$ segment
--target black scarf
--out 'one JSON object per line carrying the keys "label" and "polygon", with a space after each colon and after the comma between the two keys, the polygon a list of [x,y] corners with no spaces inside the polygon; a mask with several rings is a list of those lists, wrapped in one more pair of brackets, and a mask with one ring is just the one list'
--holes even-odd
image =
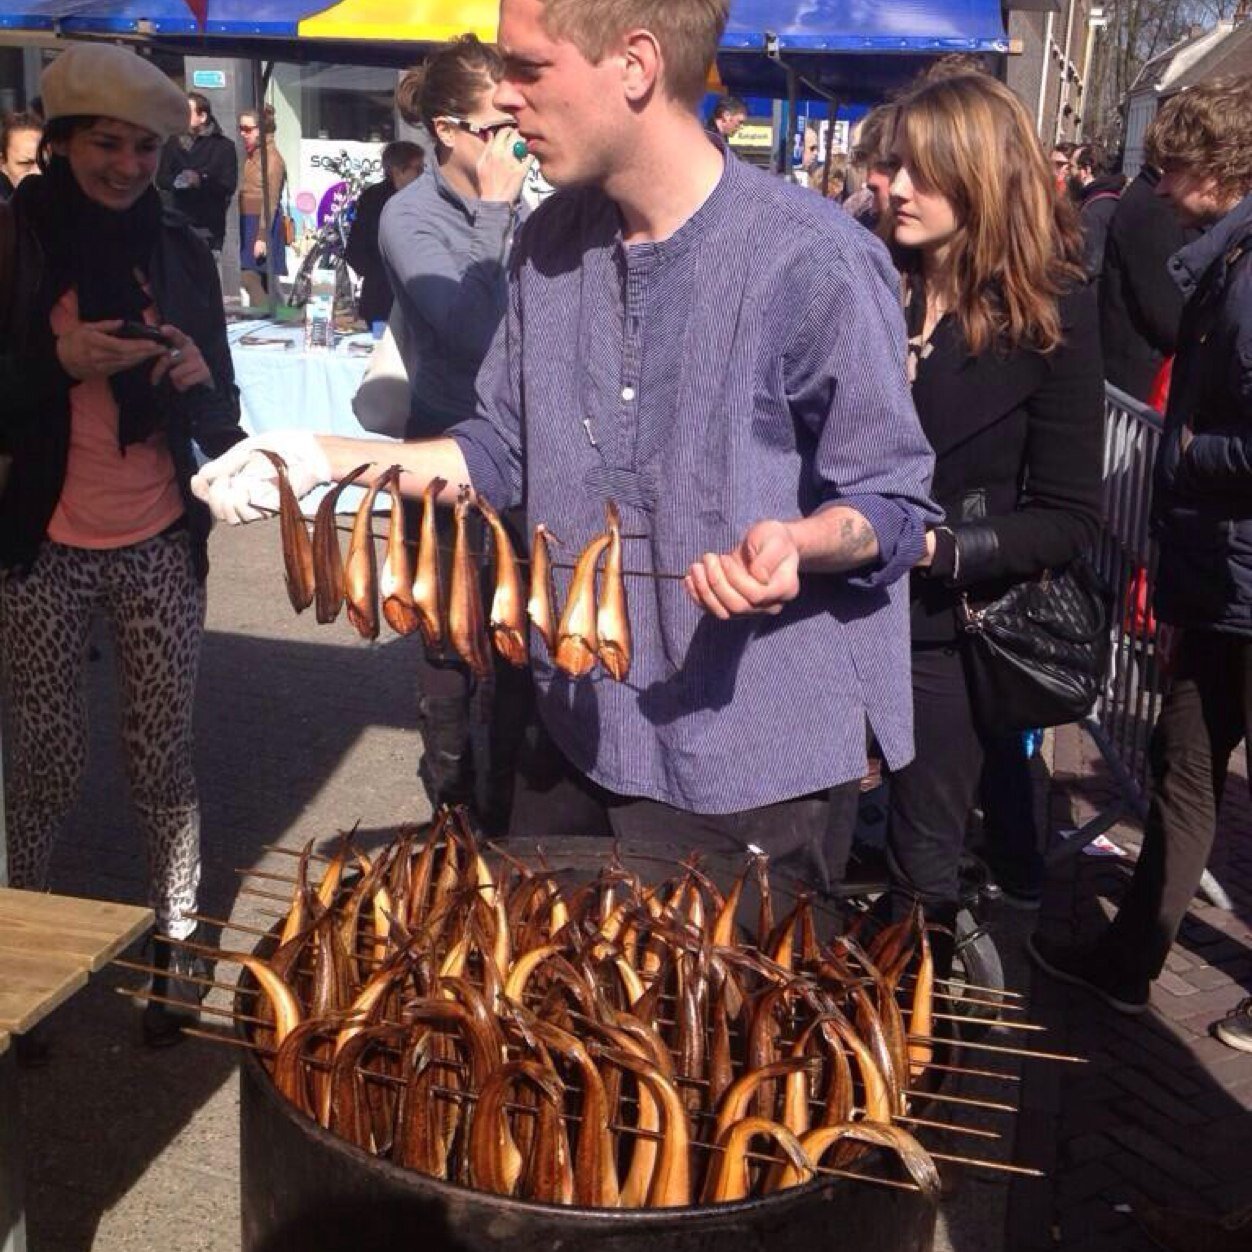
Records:
{"label": "black scarf", "polygon": [[[136,273],[150,281],[151,260],[162,226],[162,207],[157,191],[150,186],[130,209],[119,212],[105,208],[84,194],[64,157],[53,157],[43,177],[24,180],[18,191],[25,192],[27,182],[38,201],[29,217],[44,248],[53,305],[70,288],[76,291],[80,319],[86,323],[115,318],[141,322],[151,302]],[[161,389],[152,387],[150,377],[154,362],[150,360],[108,378],[119,412],[119,448],[148,439],[163,422],[164,406]]]}

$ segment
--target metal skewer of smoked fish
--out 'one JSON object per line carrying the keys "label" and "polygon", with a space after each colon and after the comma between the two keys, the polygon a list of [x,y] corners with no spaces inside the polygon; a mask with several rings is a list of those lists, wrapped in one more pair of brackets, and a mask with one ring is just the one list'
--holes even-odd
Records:
{"label": "metal skewer of smoked fish", "polygon": [[[871,1148],[888,1148],[915,1185],[933,1197],[939,1186],[934,1161],[908,1129],[910,1102],[931,1061],[933,967],[920,910],[861,945],[849,934],[823,942],[806,896],[777,920],[764,857],[754,857],[724,895],[692,859],[666,880],[648,883],[614,855],[594,880],[573,888],[509,855],[493,870],[462,814],[445,810],[424,838],[411,831],[370,859],[344,837],[317,884],[311,880],[311,843],[301,858],[288,912],[270,956],[237,956],[256,983],[238,994],[253,1024],[252,1036],[282,1096],[330,1131],[394,1163],[474,1188],[543,1202],[604,1207],[665,1207],[736,1200],[803,1184],[828,1169],[853,1169]],[[759,899],[754,936],[739,921],[750,885]]]}
{"label": "metal skewer of smoked fish", "polygon": [[[528,622],[533,623],[557,668],[574,678],[586,677],[600,664],[617,682],[627,679],[631,661],[631,637],[623,564],[620,512],[613,501],[606,504],[606,531],[589,542],[577,561],[565,607],[558,618],[552,576],[551,533],[541,524],[535,528],[528,585],[525,590],[509,533],[495,509],[468,487],[462,487],[456,504],[451,576],[446,596],[435,513],[437,497],[447,484],[436,478],[424,490],[419,538],[413,546],[407,540],[400,488],[401,466],[392,466],[374,479],[356,511],[346,561],[341,554],[335,517],[342,491],[359,480],[372,466],[360,465],[325,495],[316,512],[311,542],[282,457],[266,452],[277,472],[284,565],[289,598],[298,613],[315,602],[318,623],[334,622],[346,601],[350,622],[366,640],[378,638],[380,598],[383,618],[396,634],[422,633],[427,649],[438,650],[448,644],[474,674],[484,678],[490,670],[490,644],[510,664],[521,667],[529,663]],[[469,521],[471,508],[481,515],[493,540],[494,590],[489,614],[484,615],[476,556],[470,550]],[[391,494],[389,530],[380,574],[371,521],[377,497],[385,487]]]}

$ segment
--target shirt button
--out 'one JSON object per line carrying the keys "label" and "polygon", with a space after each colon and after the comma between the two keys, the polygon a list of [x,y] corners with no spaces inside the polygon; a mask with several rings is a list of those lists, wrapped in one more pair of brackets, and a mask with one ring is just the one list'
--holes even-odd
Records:
{"label": "shirt button", "polygon": [[621,394],[622,400],[628,403],[634,401],[636,397],[636,391],[633,387],[627,386],[622,389]]}

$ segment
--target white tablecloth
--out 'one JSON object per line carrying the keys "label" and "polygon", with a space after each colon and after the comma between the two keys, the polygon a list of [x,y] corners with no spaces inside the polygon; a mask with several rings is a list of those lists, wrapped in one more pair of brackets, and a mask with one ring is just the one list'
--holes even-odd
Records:
{"label": "white tablecloth", "polygon": [[[301,428],[324,434],[374,438],[357,421],[350,404],[365,372],[369,356],[350,351],[349,344],[372,345],[369,334],[353,336],[331,349],[304,350],[304,326],[251,321],[230,324],[228,331],[237,384],[241,395],[242,424],[249,433],[258,434],[279,429]],[[346,489],[340,502],[343,511],[354,511],[361,497],[361,488]],[[303,500],[305,512],[311,514],[324,491],[313,492]],[[270,344],[242,342],[247,339],[281,341],[291,345],[285,348]]]}

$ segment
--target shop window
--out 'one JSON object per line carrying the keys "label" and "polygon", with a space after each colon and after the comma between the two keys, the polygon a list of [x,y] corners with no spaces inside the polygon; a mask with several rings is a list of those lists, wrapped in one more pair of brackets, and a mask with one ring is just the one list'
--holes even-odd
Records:
{"label": "shop window", "polygon": [[385,143],[395,139],[395,117],[394,98],[396,71],[389,69],[318,64],[300,66],[286,65],[275,67],[275,84],[300,118],[302,136],[309,139]]}

